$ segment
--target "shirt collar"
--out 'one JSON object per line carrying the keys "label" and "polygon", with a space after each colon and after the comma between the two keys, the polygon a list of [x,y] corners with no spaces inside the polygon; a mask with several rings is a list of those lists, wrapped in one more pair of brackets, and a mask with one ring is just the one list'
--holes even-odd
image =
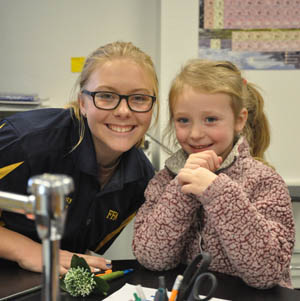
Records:
{"label": "shirt collar", "polygon": [[[182,168],[183,168],[188,157],[188,154],[182,149],[180,149],[167,159],[165,163],[166,168],[170,170],[173,174],[177,175]],[[239,155],[239,146],[244,142],[244,138],[240,136],[229,154],[226,158],[222,163],[220,167],[216,172],[217,173],[233,164],[236,159]]]}
{"label": "shirt collar", "polygon": [[139,150],[134,147],[126,152],[122,154],[120,162],[114,174],[107,185],[104,186],[104,191],[112,190],[121,189],[125,183],[135,182],[145,176],[142,164],[143,164],[140,159],[140,154],[138,154]]}

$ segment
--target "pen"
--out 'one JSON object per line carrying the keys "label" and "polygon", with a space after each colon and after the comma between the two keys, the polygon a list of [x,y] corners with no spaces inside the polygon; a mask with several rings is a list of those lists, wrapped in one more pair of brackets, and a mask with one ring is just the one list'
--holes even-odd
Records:
{"label": "pen", "polygon": [[182,275],[179,275],[177,276],[172,289],[170,299],[169,297],[169,301],[175,301],[177,298],[178,291],[182,281],[183,277]]}
{"label": "pen", "polygon": [[99,277],[107,281],[115,279],[123,276],[133,271],[133,269],[129,269],[121,271],[116,271],[100,276]]}
{"label": "pen", "polygon": [[164,289],[162,288],[158,288],[158,290],[156,292],[155,296],[154,301],[165,301],[164,296]]}
{"label": "pen", "polygon": [[98,277],[101,276],[106,275],[107,274],[112,273],[112,270],[110,269],[108,270],[104,271],[106,272],[101,273],[97,273],[94,275]]}
{"label": "pen", "polygon": [[159,287],[155,295],[155,301],[168,301],[167,291],[165,283],[165,278],[164,276],[160,276],[158,277],[159,283]]}
{"label": "pen", "polygon": [[146,297],[143,290],[141,285],[139,283],[136,287],[136,289],[138,296],[139,297],[141,301],[146,301]]}

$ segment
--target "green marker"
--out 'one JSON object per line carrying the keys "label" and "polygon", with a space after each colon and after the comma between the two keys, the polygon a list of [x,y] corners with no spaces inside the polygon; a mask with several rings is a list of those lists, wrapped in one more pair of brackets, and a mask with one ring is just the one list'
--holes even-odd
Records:
{"label": "green marker", "polygon": [[132,294],[134,295],[135,301],[142,301],[142,299],[138,297],[138,295],[136,293]]}
{"label": "green marker", "polygon": [[107,281],[109,281],[123,276],[133,271],[133,269],[128,269],[121,271],[117,271],[113,272],[100,276],[99,277]]}

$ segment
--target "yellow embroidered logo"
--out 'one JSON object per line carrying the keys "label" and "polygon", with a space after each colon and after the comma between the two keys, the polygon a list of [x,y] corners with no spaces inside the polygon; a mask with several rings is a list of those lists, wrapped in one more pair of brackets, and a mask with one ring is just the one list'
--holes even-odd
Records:
{"label": "yellow embroidered logo", "polygon": [[118,216],[119,213],[117,211],[109,210],[108,215],[107,213],[106,219],[109,219],[114,221],[117,220]]}
{"label": "yellow embroidered logo", "polygon": [[65,204],[66,202],[65,208],[68,208],[69,206],[72,202],[72,198],[68,197],[65,198]]}

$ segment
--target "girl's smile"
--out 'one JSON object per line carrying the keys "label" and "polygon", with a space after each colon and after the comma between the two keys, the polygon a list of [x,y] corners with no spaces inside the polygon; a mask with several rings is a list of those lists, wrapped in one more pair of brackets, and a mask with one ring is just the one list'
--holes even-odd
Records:
{"label": "girl's smile", "polygon": [[125,126],[119,125],[107,124],[107,127],[114,132],[121,133],[126,133],[130,132],[134,130],[135,126]]}
{"label": "girl's smile", "polygon": [[211,149],[212,145],[213,146],[212,142],[211,144],[203,145],[190,145],[190,147],[192,151],[192,153],[196,153],[202,151],[208,150]]}

